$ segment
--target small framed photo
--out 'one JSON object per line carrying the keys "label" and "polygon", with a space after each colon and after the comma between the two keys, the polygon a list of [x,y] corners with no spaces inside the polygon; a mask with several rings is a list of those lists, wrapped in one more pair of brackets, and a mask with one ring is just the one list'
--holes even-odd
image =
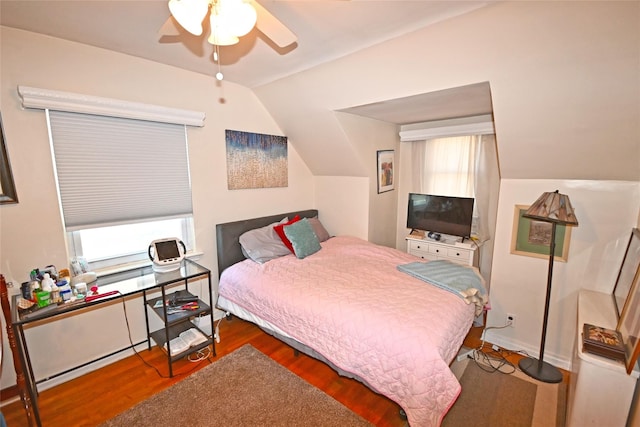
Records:
{"label": "small framed photo", "polygon": [[[548,222],[538,221],[523,217],[529,206],[521,205],[515,205],[514,218],[511,247],[511,253],[514,254],[547,259],[549,258],[552,224]],[[571,228],[564,225],[556,225],[556,244],[554,257],[554,261],[567,262],[568,256]]]}
{"label": "small framed photo", "polygon": [[395,154],[394,150],[377,150],[377,185],[378,193],[381,193],[394,190],[395,186],[394,168],[395,158],[394,160]]}

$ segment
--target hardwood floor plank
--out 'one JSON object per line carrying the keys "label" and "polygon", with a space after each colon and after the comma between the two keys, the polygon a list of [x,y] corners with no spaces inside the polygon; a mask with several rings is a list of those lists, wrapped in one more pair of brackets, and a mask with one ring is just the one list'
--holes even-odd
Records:
{"label": "hardwood floor plank", "polygon": [[[292,348],[264,332],[254,325],[234,317],[231,321],[222,320],[219,325],[221,341],[216,347],[217,356],[197,363],[182,360],[174,364],[174,378],[168,378],[168,368],[164,352],[154,346],[151,351],[145,350],[139,353],[149,366],[136,355],[131,356],[40,393],[39,403],[43,425],[47,427],[95,426],[170,386],[195,371],[230,353],[245,344],[251,345],[337,400],[377,426],[388,427],[406,426],[405,422],[399,415],[399,406],[389,399],[374,392],[358,381],[340,376],[325,364],[303,354],[295,356]],[[27,426],[21,402],[17,400],[2,407],[2,411],[9,427]],[[464,344],[475,349],[480,345],[481,328],[472,328]]]}

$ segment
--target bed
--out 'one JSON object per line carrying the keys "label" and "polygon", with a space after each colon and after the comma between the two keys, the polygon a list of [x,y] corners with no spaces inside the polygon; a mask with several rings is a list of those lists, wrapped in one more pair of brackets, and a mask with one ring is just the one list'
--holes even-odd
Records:
{"label": "bed", "polygon": [[310,220],[319,223],[317,210],[306,210],[216,225],[216,234],[220,277],[217,305],[222,310],[254,323],[298,350],[324,361],[341,374],[359,380],[375,391],[397,402],[404,410],[411,426],[438,426],[459,395],[462,388],[449,368],[474,320],[480,303],[466,300],[451,290],[427,282],[398,268],[416,263],[418,258],[402,251],[377,245],[351,236],[336,236],[317,240],[320,248],[300,258],[299,243],[293,252],[260,262],[245,258],[250,255],[239,242],[250,230],[271,230],[275,224],[285,224],[284,229],[295,245],[293,230],[287,220],[298,216],[303,219],[295,228],[308,230]]}

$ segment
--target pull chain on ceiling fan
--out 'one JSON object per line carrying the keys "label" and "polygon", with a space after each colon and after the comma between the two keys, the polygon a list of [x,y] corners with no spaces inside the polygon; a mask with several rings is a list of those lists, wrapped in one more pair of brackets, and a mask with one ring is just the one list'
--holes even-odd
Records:
{"label": "pull chain on ceiling fan", "polygon": [[296,36],[259,4],[249,0],[169,0],[168,5],[171,13],[175,19],[182,27],[193,35],[200,36],[203,32],[203,22],[206,16],[210,12],[209,20],[210,34],[207,41],[215,46],[213,56],[218,65],[217,79],[221,81],[223,77],[220,69],[219,46],[226,46],[235,44],[239,42],[239,38],[247,34],[257,25],[258,29],[269,37],[281,47],[289,45],[296,41]]}

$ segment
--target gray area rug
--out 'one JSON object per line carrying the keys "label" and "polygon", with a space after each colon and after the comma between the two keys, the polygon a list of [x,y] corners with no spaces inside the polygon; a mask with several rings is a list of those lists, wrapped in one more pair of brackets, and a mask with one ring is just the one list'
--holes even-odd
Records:
{"label": "gray area rug", "polygon": [[372,426],[368,422],[331,397],[294,374],[251,346],[246,345],[193,374],[169,388],[153,396],[103,424],[103,427],[177,425],[194,427],[218,425],[237,426]]}
{"label": "gray area rug", "polygon": [[486,372],[472,360],[453,363],[452,369],[461,383],[462,391],[458,399],[443,420],[442,427],[460,427],[464,426],[485,427],[561,427],[565,426],[567,384],[551,384],[539,382],[518,371],[511,374],[505,374],[498,372]]}

